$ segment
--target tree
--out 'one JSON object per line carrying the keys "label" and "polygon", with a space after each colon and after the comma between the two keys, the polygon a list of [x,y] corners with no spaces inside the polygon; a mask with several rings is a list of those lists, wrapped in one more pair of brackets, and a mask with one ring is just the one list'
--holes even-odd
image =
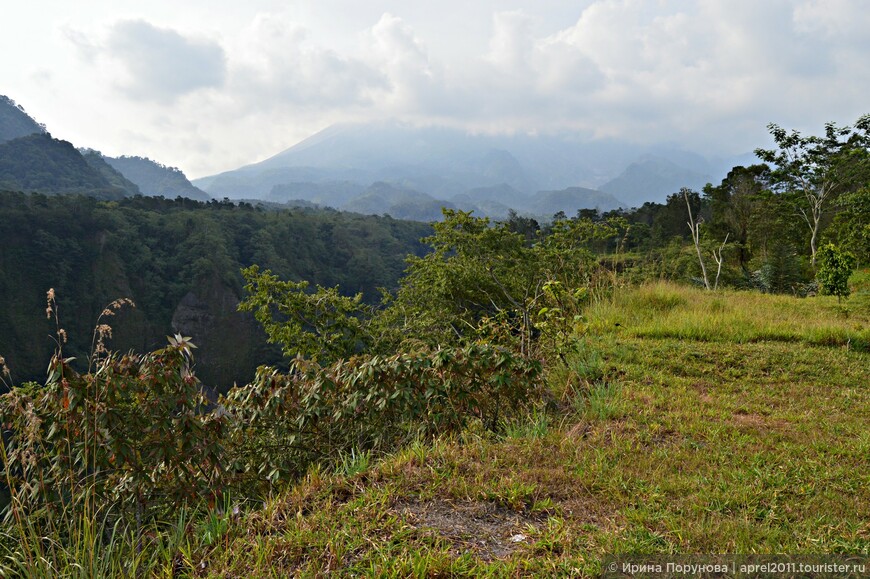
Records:
{"label": "tree", "polygon": [[[698,197],[697,193],[683,187],[680,191],[684,198],[688,209],[689,220],[687,223],[689,227],[700,265],[704,284],[707,290],[711,289],[708,279],[707,273],[700,247],[700,226],[703,221],[702,217],[699,215],[695,217],[692,210],[692,204],[690,200],[690,196]],[[720,252],[720,260],[721,258],[721,250]]]}
{"label": "tree", "polygon": [[285,355],[291,358],[301,356],[323,364],[330,363],[366,350],[372,345],[374,338],[368,330],[371,308],[362,303],[362,293],[350,298],[339,294],[338,288],[317,287],[314,293],[307,292],[308,282],[281,281],[268,270],[260,272],[259,267],[255,265],[241,270],[245,279],[247,296],[239,305],[239,310],[251,312],[267,333],[269,341],[281,345]]}
{"label": "tree", "polygon": [[409,267],[395,302],[390,307],[392,314],[413,322],[399,322],[408,337],[439,346],[472,339],[482,339],[502,345],[516,346],[521,355],[529,355],[534,337],[542,330],[535,320],[548,298],[544,289],[547,283],[558,282],[558,286],[572,290],[584,286],[594,266],[594,259],[586,247],[591,241],[614,235],[615,229],[606,222],[594,223],[587,219],[556,220],[533,244],[522,234],[513,231],[514,223],[491,224],[488,219],[474,217],[468,212],[444,209],[444,221],[434,224],[435,234],[423,240],[434,250],[423,257],[409,259]]}
{"label": "tree", "polygon": [[819,249],[819,267],[816,275],[823,293],[837,296],[838,302],[844,297],[848,297],[850,293],[848,285],[848,280],[856,264],[855,256],[848,251],[844,251],[832,244],[828,244]]}
{"label": "tree", "polygon": [[737,166],[733,168],[718,186],[707,185],[704,189],[705,198],[710,201],[712,217],[709,230],[717,237],[725,236],[730,238],[735,246],[738,263],[744,274],[748,275],[748,264],[758,243],[751,239],[752,224],[759,219],[762,202],[761,192],[765,189],[770,170],[766,165],[755,165],[748,167]]}
{"label": "tree", "polygon": [[776,149],[756,149],[755,154],[764,161],[773,164],[775,168],[771,175],[774,183],[786,194],[793,195],[796,211],[809,227],[811,262],[815,266],[818,240],[823,220],[836,196],[841,192],[846,178],[845,168],[850,166],[841,162],[849,151],[867,147],[870,128],[870,114],[859,119],[854,128],[849,126],[839,127],[834,123],[826,123],[824,136],[804,136],[795,130],[788,132],[774,123],[769,124],[768,128],[777,145]]}
{"label": "tree", "polygon": [[866,265],[870,259],[870,184],[861,189],[841,196],[837,204],[839,211],[835,218],[831,228],[834,232],[831,238],[835,240],[837,244],[855,254],[862,265]]}

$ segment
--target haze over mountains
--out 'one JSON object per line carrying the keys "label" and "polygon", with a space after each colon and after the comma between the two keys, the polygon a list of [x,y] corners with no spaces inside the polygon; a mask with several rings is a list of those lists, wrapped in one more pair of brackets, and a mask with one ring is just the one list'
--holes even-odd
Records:
{"label": "haze over mountains", "polygon": [[111,158],[91,149],[76,149],[73,144],[52,137],[43,126],[31,118],[22,107],[7,97],[0,95],[0,189],[47,194],[82,194],[109,200],[138,195],[155,196],[159,195],[172,199],[180,196],[203,201],[209,200],[211,196],[192,185],[180,170],[140,157]]}
{"label": "haze over mountains", "polygon": [[[573,215],[579,208],[597,208],[604,211],[620,207],[638,206],[647,201],[660,202],[683,186],[699,189],[709,182],[718,182],[739,159],[710,160],[696,154],[665,146],[647,147],[612,141],[585,141],[567,136],[473,135],[456,129],[413,127],[396,123],[335,125],[264,161],[193,182],[214,197],[266,199],[280,203],[298,199],[359,212],[387,212],[395,217],[420,218],[430,214],[433,204],[454,207],[498,218],[505,216],[509,209],[538,216],[550,216],[559,209]],[[420,212],[409,211],[415,205]]]}
{"label": "haze over mountains", "polygon": [[660,202],[682,187],[699,189],[709,182],[718,183],[733,165],[751,162],[752,158],[711,159],[670,146],[641,146],[618,141],[586,140],[574,136],[470,134],[459,129],[409,126],[394,122],[334,125],[259,163],[190,182],[180,170],[141,157],[127,156],[112,158],[54,138],[9,98],[0,96],[0,188],[45,193],[83,193],[110,200],[136,195],[192,198],[204,201],[214,198],[260,200],[277,203],[313,204],[366,214],[389,214],[395,218],[425,221],[440,219],[442,207],[467,210],[496,219],[505,219],[510,211],[547,219],[560,210],[571,216],[584,207],[606,211],[622,207],[635,207],[649,201]]}

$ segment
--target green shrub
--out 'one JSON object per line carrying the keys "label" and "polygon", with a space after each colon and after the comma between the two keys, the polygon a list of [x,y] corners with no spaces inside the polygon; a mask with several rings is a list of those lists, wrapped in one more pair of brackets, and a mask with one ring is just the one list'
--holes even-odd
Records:
{"label": "green shrub", "polygon": [[142,514],[213,495],[220,487],[224,418],[203,410],[207,401],[191,369],[193,344],[176,336],[166,348],[144,355],[110,355],[96,362],[93,372],[81,375],[70,369],[69,360],[55,355],[50,364],[48,379],[44,387],[30,382],[0,396],[0,415],[4,437],[2,475],[12,494],[8,514],[29,516],[77,507],[77,497],[90,492],[101,505],[119,506],[119,512]]}
{"label": "green shrub", "polygon": [[404,353],[387,357],[363,356],[338,361],[326,368],[300,357],[293,362],[288,373],[283,374],[272,368],[262,367],[251,384],[233,389],[221,402],[230,419],[232,456],[230,461],[247,489],[301,474],[313,462],[334,462],[345,453],[388,449],[405,440],[460,430],[471,420],[480,419],[488,429],[496,429],[522,405],[533,400],[542,369],[539,362],[516,356],[506,349],[483,345],[472,345],[461,348],[447,348],[419,353]]}
{"label": "green shrub", "polygon": [[850,295],[848,281],[858,261],[852,253],[840,249],[832,244],[828,244],[819,249],[817,256],[818,262],[818,270],[816,276],[823,294],[836,295],[839,300]]}

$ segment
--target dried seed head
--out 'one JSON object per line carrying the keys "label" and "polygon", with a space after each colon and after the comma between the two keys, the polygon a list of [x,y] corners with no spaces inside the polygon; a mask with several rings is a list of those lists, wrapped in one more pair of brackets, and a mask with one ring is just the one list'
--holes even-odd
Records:
{"label": "dried seed head", "polygon": [[46,301],[47,305],[46,310],[46,316],[49,320],[54,310],[55,300],[55,292],[54,288],[50,288],[46,293]]}

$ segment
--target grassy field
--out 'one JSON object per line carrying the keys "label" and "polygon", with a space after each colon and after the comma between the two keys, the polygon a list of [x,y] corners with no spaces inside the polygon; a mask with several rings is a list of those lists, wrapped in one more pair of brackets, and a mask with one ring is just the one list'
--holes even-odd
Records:
{"label": "grassy field", "polygon": [[207,541],[185,552],[181,565],[202,576],[463,576],[585,576],[598,574],[605,553],[870,553],[870,313],[866,272],[856,277],[858,293],[842,305],[829,296],[804,299],[722,291],[714,294],[661,283],[624,291],[591,307],[579,330],[577,353],[571,359],[571,369],[551,372],[554,401],[496,437],[471,430],[458,439],[423,441],[389,457],[348,456],[336,473],[314,470],[289,492],[258,506],[243,505],[241,514],[212,520]]}

